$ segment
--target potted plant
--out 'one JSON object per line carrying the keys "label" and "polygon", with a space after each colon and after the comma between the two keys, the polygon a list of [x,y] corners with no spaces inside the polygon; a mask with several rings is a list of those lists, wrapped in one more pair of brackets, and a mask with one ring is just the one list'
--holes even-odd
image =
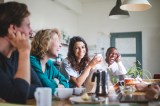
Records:
{"label": "potted plant", "polygon": [[[142,74],[143,75],[140,61],[136,60],[137,61],[133,63],[135,64],[129,68],[127,74],[125,75],[128,75],[133,78],[142,78]],[[119,76],[112,76],[111,82],[114,84],[117,83],[118,77]],[[146,74],[146,76],[147,76],[147,75]]]}
{"label": "potted plant", "polygon": [[130,67],[127,73],[127,75],[131,75],[131,77],[135,78],[139,77],[142,78],[142,71],[141,64],[137,59],[136,61],[132,67]]}

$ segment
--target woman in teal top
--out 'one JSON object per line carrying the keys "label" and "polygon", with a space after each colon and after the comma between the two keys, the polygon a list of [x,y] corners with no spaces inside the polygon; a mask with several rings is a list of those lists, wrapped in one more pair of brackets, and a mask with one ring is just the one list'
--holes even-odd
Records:
{"label": "woman in teal top", "polygon": [[[43,86],[52,88],[52,93],[53,95],[55,91],[55,87],[56,89],[60,83],[62,85],[67,88],[69,87],[69,85],[68,80],[60,73],[54,65],[52,61],[48,59],[58,56],[59,48],[60,50],[61,45],[59,39],[60,41],[60,34],[58,30],[56,29],[45,29],[47,30],[42,30],[38,31],[32,41],[31,55],[30,59],[32,68],[33,68],[39,77],[41,81]],[[58,85],[54,79],[55,78],[57,78],[59,80],[59,84]]]}

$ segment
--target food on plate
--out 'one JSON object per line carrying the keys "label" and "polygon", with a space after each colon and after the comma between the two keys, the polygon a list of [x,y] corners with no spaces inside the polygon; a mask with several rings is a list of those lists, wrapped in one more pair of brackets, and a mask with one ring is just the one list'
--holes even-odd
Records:
{"label": "food on plate", "polygon": [[86,101],[90,99],[90,98],[87,93],[83,93],[81,97],[82,99]]}

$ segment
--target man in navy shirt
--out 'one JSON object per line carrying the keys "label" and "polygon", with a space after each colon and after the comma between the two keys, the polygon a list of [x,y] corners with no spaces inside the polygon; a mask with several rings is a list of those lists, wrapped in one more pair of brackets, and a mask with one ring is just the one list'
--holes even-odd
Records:
{"label": "man in navy shirt", "polygon": [[9,2],[7,3],[1,3],[0,6],[0,98],[1,98],[8,102],[19,103],[26,103],[27,98],[33,98],[34,90],[35,92],[36,87],[41,86],[41,84],[38,78],[35,73],[31,70],[30,63],[30,53],[31,45],[29,39],[30,36],[32,32],[30,25],[29,17],[30,13],[28,10],[26,5],[21,3],[13,2]]}

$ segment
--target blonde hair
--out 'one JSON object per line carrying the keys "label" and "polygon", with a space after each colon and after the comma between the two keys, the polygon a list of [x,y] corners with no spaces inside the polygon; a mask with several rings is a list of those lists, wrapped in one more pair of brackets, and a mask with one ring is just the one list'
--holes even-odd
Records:
{"label": "blonde hair", "polygon": [[56,28],[53,29],[47,29],[38,31],[34,37],[31,44],[32,46],[31,51],[31,55],[33,55],[41,59],[43,58],[48,50],[48,45],[50,40],[52,36],[52,34],[56,33],[58,36],[60,40],[61,36],[60,31]]}

